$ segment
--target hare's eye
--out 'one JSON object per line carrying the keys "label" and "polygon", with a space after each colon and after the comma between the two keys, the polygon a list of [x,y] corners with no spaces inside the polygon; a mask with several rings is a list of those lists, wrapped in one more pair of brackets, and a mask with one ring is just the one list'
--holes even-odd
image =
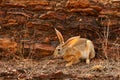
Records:
{"label": "hare's eye", "polygon": [[57,50],[60,51],[60,49]]}

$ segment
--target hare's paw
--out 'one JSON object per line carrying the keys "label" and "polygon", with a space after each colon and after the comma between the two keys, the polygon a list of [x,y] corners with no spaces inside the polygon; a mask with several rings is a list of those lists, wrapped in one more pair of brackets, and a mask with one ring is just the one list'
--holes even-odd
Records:
{"label": "hare's paw", "polygon": [[70,62],[65,65],[67,67],[72,65],[72,62]]}
{"label": "hare's paw", "polygon": [[64,65],[67,67],[73,65],[71,64],[67,63],[69,64]]}
{"label": "hare's paw", "polygon": [[86,59],[86,64],[89,64],[90,62],[90,60],[88,59]]}

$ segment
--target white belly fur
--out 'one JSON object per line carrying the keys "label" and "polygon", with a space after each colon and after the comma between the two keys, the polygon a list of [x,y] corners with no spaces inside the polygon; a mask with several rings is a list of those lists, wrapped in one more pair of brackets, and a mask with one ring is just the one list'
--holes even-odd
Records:
{"label": "white belly fur", "polygon": [[85,51],[81,51],[81,59],[85,59],[89,56],[88,55],[87,51],[83,50]]}

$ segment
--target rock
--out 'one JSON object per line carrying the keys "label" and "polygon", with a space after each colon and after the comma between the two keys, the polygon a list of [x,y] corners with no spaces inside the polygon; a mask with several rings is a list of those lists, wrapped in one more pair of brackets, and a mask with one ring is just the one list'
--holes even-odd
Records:
{"label": "rock", "polygon": [[39,79],[46,79],[48,76],[48,74],[41,73],[39,76]]}
{"label": "rock", "polygon": [[100,71],[104,70],[105,66],[99,65],[95,65],[93,66],[92,66],[91,70]]}
{"label": "rock", "polygon": [[46,43],[50,43],[50,39],[47,37],[46,37],[43,42]]}
{"label": "rock", "polygon": [[90,3],[89,0],[68,0],[66,4],[66,7],[69,8],[84,8],[89,7]]}
{"label": "rock", "polygon": [[16,16],[17,23],[20,24],[25,24],[27,22],[26,17],[22,16],[18,16],[20,15]]}
{"label": "rock", "polygon": [[109,10],[105,10],[105,9],[99,12],[101,13],[98,14],[103,15],[111,15],[111,16],[115,15],[117,11]]}
{"label": "rock", "polygon": [[26,44],[25,44],[24,48],[27,49],[29,49],[31,45],[32,46],[34,47],[34,51],[35,50],[40,53],[37,55],[42,56],[50,55],[51,53],[52,52],[53,52],[55,48],[53,46],[46,44],[35,43],[30,45]]}
{"label": "rock", "polygon": [[16,23],[16,20],[14,19],[10,19],[9,18],[8,23]]}
{"label": "rock", "polygon": [[102,9],[102,7],[98,6],[91,6],[89,7],[97,11],[98,12],[100,12]]}
{"label": "rock", "polygon": [[10,27],[17,26],[19,24],[15,22],[16,23],[12,22],[9,22],[11,23],[2,24],[3,27]]}
{"label": "rock", "polygon": [[0,0],[0,4],[1,4],[3,0]]}
{"label": "rock", "polygon": [[54,64],[56,62],[53,60],[49,60],[47,63],[47,65]]}
{"label": "rock", "polygon": [[[41,42],[38,44],[44,45],[44,46],[36,48],[36,52],[34,53],[42,55],[45,54],[45,55],[52,54],[53,51],[55,51],[51,48],[50,47],[48,51],[44,44],[48,45],[49,46],[54,45],[55,47],[58,43],[58,39],[55,38],[56,34],[54,32],[54,28],[56,28],[60,29],[65,39],[65,40],[72,36],[81,35],[81,37],[84,37],[92,40],[94,41],[96,50],[98,48],[99,50],[100,43],[99,45],[95,45],[97,44],[96,39],[98,39],[105,32],[101,31],[104,30],[104,26],[107,26],[109,21],[105,18],[108,17],[110,18],[110,22],[109,26],[112,26],[112,30],[110,27],[110,31],[111,35],[109,36],[111,41],[117,40],[116,39],[118,36],[119,38],[119,26],[120,22],[119,17],[120,19],[120,13],[119,9],[120,5],[118,2],[119,1],[112,1],[113,4],[108,4],[109,2],[102,0],[33,0],[2,0],[2,2],[0,5],[0,35],[9,37],[13,35],[15,36],[16,41],[18,41],[19,42],[22,37],[19,38],[19,36],[24,36],[24,34],[26,34],[27,38],[29,37],[31,41]],[[29,52],[29,48],[25,49]],[[50,37],[50,39],[49,39],[45,37]],[[24,32],[27,30],[27,33]],[[114,40],[111,39],[112,38],[114,38]],[[30,53],[25,53],[28,54]],[[98,22],[97,20],[98,18]],[[114,30],[113,28],[114,26]],[[17,35],[16,33],[17,31]]]}
{"label": "rock", "polygon": [[57,2],[56,1],[52,1],[52,0],[48,3],[52,6],[56,6]]}
{"label": "rock", "polygon": [[115,16],[120,18],[120,12],[117,12],[115,15]]}
{"label": "rock", "polygon": [[23,80],[21,79],[25,80],[23,79],[27,77],[26,76],[25,74],[19,74],[18,77],[18,79]]}
{"label": "rock", "polygon": [[8,38],[0,38],[0,48],[2,49],[6,49],[4,50],[8,49],[12,49],[14,53],[15,52],[17,51],[17,43]]}
{"label": "rock", "polygon": [[71,9],[70,12],[78,12],[84,15],[97,15],[97,14],[94,9],[90,8],[86,8],[84,9],[78,8],[80,9]]}
{"label": "rock", "polygon": [[63,73],[63,71],[59,70],[55,72],[49,75],[51,76],[48,77],[53,78],[59,78],[60,79],[66,75],[66,74]]}
{"label": "rock", "polygon": [[114,3],[116,3],[120,2],[120,0],[110,0]]}
{"label": "rock", "polygon": [[56,12],[52,11],[49,11],[45,14],[40,15],[40,17],[38,18],[45,19],[54,19],[65,20],[66,19],[66,15],[63,13],[64,14],[60,14]]}
{"label": "rock", "polygon": [[17,43],[16,42],[11,40],[12,39],[6,38],[0,38],[0,50],[1,48],[3,53],[0,55],[6,57],[6,58],[10,58],[10,55],[12,58],[17,51]]}
{"label": "rock", "polygon": [[23,15],[22,16],[30,18],[32,16],[23,12],[7,12],[7,14],[19,15]]}
{"label": "rock", "polygon": [[106,18],[108,16],[104,15],[99,15],[98,18]]}
{"label": "rock", "polygon": [[46,51],[54,51],[54,47],[51,46],[46,44],[40,44],[36,43],[35,46],[36,49],[38,49]]}
{"label": "rock", "polygon": [[0,4],[0,7],[16,7],[25,8],[27,6],[25,4],[17,3],[3,3],[5,4]]}
{"label": "rock", "polygon": [[84,75],[86,76],[85,77],[88,79],[91,79],[95,76],[92,74],[88,73]]}
{"label": "rock", "polygon": [[[103,20],[101,23],[101,25],[106,26],[113,27],[119,24],[120,24],[120,23],[115,20],[111,20],[108,22],[107,20]],[[109,25],[108,26],[108,24],[109,24]]]}
{"label": "rock", "polygon": [[35,44],[35,53],[37,53],[33,56],[37,56],[34,58],[40,58],[52,55],[54,50],[54,47],[50,45],[44,44]]}
{"label": "rock", "polygon": [[6,13],[4,11],[0,11],[0,15],[4,15]]}
{"label": "rock", "polygon": [[[44,21],[44,20],[37,21],[37,20],[36,21],[32,21],[32,22],[27,22],[26,26],[30,28],[32,28],[32,27],[37,27],[39,30],[48,30],[48,28],[51,28],[51,26],[53,26],[51,22],[48,21]],[[42,26],[46,27],[46,28],[42,28]],[[38,26],[38,27],[37,26]]]}
{"label": "rock", "polygon": [[42,14],[38,17],[42,19],[46,19],[49,18],[47,19],[51,18],[55,18],[56,16],[55,12],[53,11],[49,11],[45,14]]}
{"label": "rock", "polygon": [[36,5],[32,10],[38,11],[43,10],[52,10],[54,9],[50,6],[46,6]]}
{"label": "rock", "polygon": [[29,7],[30,6],[34,6],[37,5],[48,6],[49,4],[49,2],[45,1],[34,1],[36,2],[31,2],[27,3]]}
{"label": "rock", "polygon": [[60,75],[64,75],[63,71],[59,70],[55,72],[56,77],[57,76]]}

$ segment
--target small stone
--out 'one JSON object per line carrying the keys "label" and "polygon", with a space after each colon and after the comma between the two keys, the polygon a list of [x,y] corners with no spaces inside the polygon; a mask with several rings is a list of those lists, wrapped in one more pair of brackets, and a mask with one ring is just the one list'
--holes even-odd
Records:
{"label": "small stone", "polygon": [[43,79],[44,79],[48,77],[48,75],[43,73],[42,73],[38,76]]}
{"label": "small stone", "polygon": [[91,70],[100,71],[102,71],[105,67],[101,65],[95,65],[93,66],[92,66]]}
{"label": "small stone", "polygon": [[55,61],[53,60],[49,60],[47,64],[47,65],[55,63]]}
{"label": "small stone", "polygon": [[45,43],[49,43],[50,41],[51,40],[47,37],[46,37],[43,42]]}

